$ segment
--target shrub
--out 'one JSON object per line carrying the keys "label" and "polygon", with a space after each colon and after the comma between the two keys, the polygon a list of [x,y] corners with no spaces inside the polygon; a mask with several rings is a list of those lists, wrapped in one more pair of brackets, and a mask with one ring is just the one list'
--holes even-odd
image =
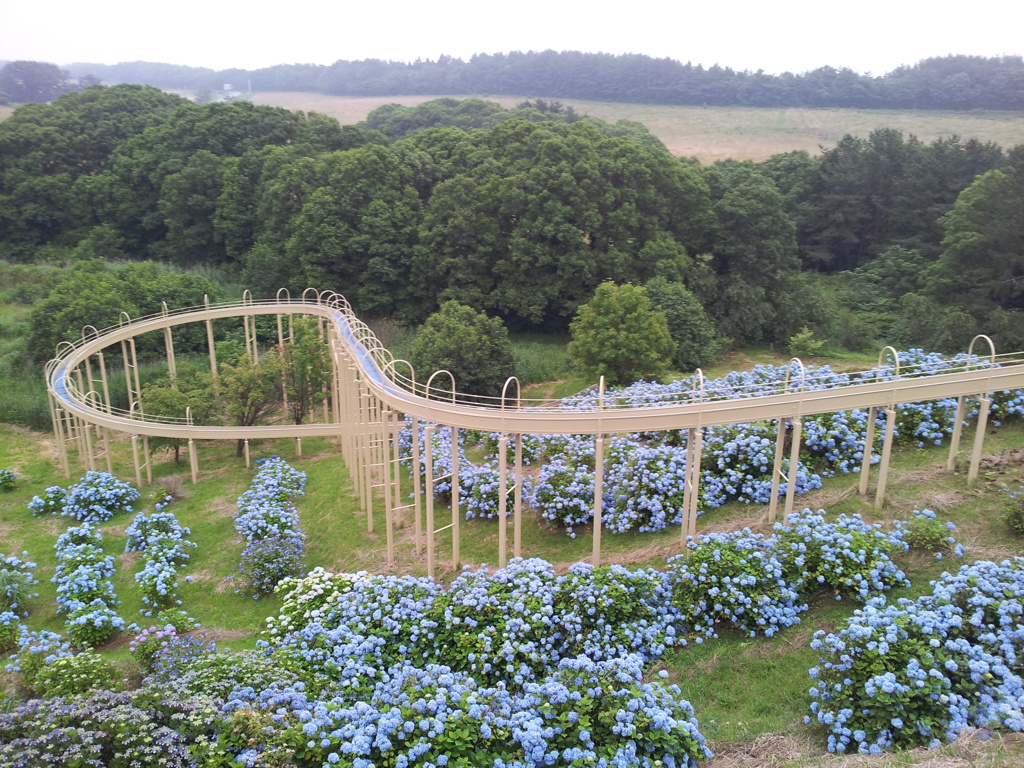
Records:
{"label": "shrub", "polygon": [[789,353],[793,356],[803,358],[812,357],[819,354],[826,341],[816,339],[813,332],[805,324],[798,333],[790,337],[788,344]]}
{"label": "shrub", "polygon": [[745,530],[729,534],[710,534],[689,542],[690,555],[670,557],[668,577],[671,588],[671,603],[682,616],[682,622],[689,631],[696,633],[698,643],[705,637],[717,637],[719,625],[724,624],[745,632],[753,637],[761,633],[769,637],[779,630],[799,622],[799,613],[807,609],[792,585],[785,580],[782,564],[776,555],[775,547],[761,535]]}
{"label": "shrub", "polygon": [[[503,385],[514,372],[512,348],[506,328],[500,318],[490,318],[485,314],[453,300],[446,302],[424,322],[418,331],[409,352],[411,362],[424,381],[434,371],[445,369],[453,374],[457,391],[468,394],[500,397]],[[440,386],[449,386],[450,380],[443,378]]]}
{"label": "shrub", "polygon": [[345,592],[349,591],[361,574],[335,574],[318,567],[301,577],[287,577],[279,581],[274,591],[282,596],[282,605],[276,617],[268,617],[265,631],[269,638],[279,637],[304,628],[311,622],[326,617],[328,606],[333,603]]}
{"label": "shrub", "polygon": [[889,606],[880,597],[870,601],[837,633],[817,632],[811,646],[819,651],[819,664],[809,672],[814,681],[811,710],[817,721],[829,727],[828,750],[878,753],[885,749],[938,745],[943,739],[954,739],[966,727],[987,728],[1000,725],[1016,731],[1024,730],[1024,687],[1017,672],[1024,653],[1024,558],[998,563],[982,561],[961,568],[957,574],[944,573],[932,586],[932,592],[914,601],[903,599]]}
{"label": "shrub", "polygon": [[786,524],[776,523],[774,528],[775,548],[783,569],[784,578],[796,588],[806,594],[825,588],[832,589],[837,597],[848,595],[864,601],[896,586],[910,586],[904,574],[891,559],[891,553],[906,551],[907,547],[900,534],[885,534],[879,525],[871,525],[863,521],[859,515],[840,515],[833,524],[826,522],[823,509],[816,513],[806,510],[788,516]]}
{"label": "shrub", "polygon": [[951,553],[955,556],[960,557],[964,554],[964,547],[950,533],[956,530],[956,526],[951,522],[944,523],[938,519],[934,511],[927,509],[913,511],[911,519],[905,522],[897,522],[897,534],[908,547],[934,553],[937,559],[941,559],[945,553]]}
{"label": "shrub", "polygon": [[105,642],[116,632],[125,628],[125,622],[106,601],[97,598],[88,603],[81,601],[73,601],[68,604],[69,613],[65,623],[69,637],[77,645],[82,647],[93,646]]}
{"label": "shrub", "polygon": [[251,541],[242,552],[240,572],[245,582],[255,595],[265,595],[273,593],[279,582],[287,578],[300,576],[305,570],[303,563],[303,541],[278,535]]}
{"label": "shrub", "polygon": [[1016,536],[1024,536],[1024,485],[1022,485],[1015,490],[1008,491],[1002,514],[1002,519]]}
{"label": "shrub", "polygon": [[16,475],[12,470],[6,469],[0,469],[0,492],[6,492],[14,490],[16,482]]}
{"label": "shrub", "polygon": [[[194,768],[193,745],[216,742],[219,732],[226,727],[225,717],[218,712],[217,702],[208,698],[182,697],[170,689],[144,689],[131,692],[94,691],[82,696],[47,700],[35,699],[20,705],[8,714],[0,716],[0,764],[15,766],[73,766],[77,768],[131,768],[135,766],[163,766],[167,768]],[[227,759],[218,764],[227,765]]]}
{"label": "shrub", "polygon": [[36,567],[36,563],[27,560],[28,552],[22,552],[21,558],[13,555],[5,556],[0,562],[0,612],[12,612],[21,617],[29,616],[26,608],[27,602],[40,594],[33,589],[39,582],[32,572]]}
{"label": "shrub", "polygon": [[30,501],[28,507],[34,516],[38,516],[58,514],[64,505],[67,495],[63,488],[59,486],[51,486],[46,488],[42,497],[37,495]]}
{"label": "shrub", "polygon": [[140,496],[139,491],[130,484],[119,480],[109,473],[89,471],[80,482],[69,489],[61,510],[61,514],[83,522],[103,522],[110,519],[115,514],[121,512],[130,512],[133,504]]}
{"label": "shrub", "polygon": [[43,667],[62,657],[73,655],[71,643],[58,634],[45,630],[36,631],[20,625],[19,629],[18,650],[5,667],[7,671],[21,673],[23,686],[30,689],[34,686],[37,675]]}
{"label": "shrub", "polygon": [[21,617],[16,613],[8,610],[0,611],[0,651],[6,651],[16,647],[20,629],[20,621]]}
{"label": "shrub", "polygon": [[122,679],[116,666],[109,660],[92,651],[85,651],[76,655],[57,658],[52,663],[41,668],[36,676],[34,687],[39,696],[46,697],[60,696],[65,697],[83,694],[91,690],[102,689],[113,691],[121,690]]}

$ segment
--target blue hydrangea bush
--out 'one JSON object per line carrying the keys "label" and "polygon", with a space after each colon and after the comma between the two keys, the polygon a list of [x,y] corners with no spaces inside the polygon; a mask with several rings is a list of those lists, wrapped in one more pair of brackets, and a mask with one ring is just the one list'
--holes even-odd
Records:
{"label": "blue hydrangea bush", "polygon": [[0,492],[7,492],[15,489],[17,476],[13,470],[7,469],[0,469]]}
{"label": "blue hydrangea bush", "polygon": [[966,728],[1004,727],[1016,731],[1024,731],[1024,686],[1020,677],[1024,647],[1024,613],[1020,604],[1024,593],[1024,558],[996,562],[982,561],[963,566],[956,574],[946,573],[932,584],[932,592],[914,601],[903,599],[889,605],[881,598],[873,598],[836,633],[817,632],[812,643],[820,655],[819,664],[811,670],[812,717],[829,729],[828,748],[834,752],[879,753],[887,749],[937,745],[946,740],[954,740]]}
{"label": "blue hydrangea bush", "polygon": [[101,546],[102,536],[92,523],[87,522],[71,528],[59,537],[56,545],[57,567],[51,580],[56,586],[58,613],[65,614],[65,624],[69,637],[78,646],[92,646],[106,641],[117,631],[124,629],[124,620],[117,614],[116,607],[120,602],[117,598],[110,578],[115,572],[114,557],[104,554]]}
{"label": "blue hydrangea bush", "polygon": [[[657,530],[680,523],[686,446],[685,432],[637,434],[608,440],[604,482],[603,525],[612,532]],[[698,514],[731,501],[764,504],[770,500],[777,422],[704,427]],[[573,536],[592,521],[594,498],[594,437],[526,435],[524,463],[540,464],[539,477],[528,499],[543,517]],[[782,471],[794,479],[796,494],[819,488],[823,477],[861,471],[869,412],[858,410],[804,417],[801,455],[794,469],[786,458]],[[459,434],[459,480],[467,517],[494,517],[497,511],[496,436],[472,432]],[[891,430],[897,444],[922,446],[942,442],[954,429],[956,400],[898,404],[894,424],[887,424],[884,409],[875,413],[875,447],[870,460],[879,461],[878,449],[887,430]],[[788,374],[792,389],[802,380],[798,367],[761,365],[748,372],[735,372],[704,383],[700,396],[705,400],[745,398],[781,392],[780,383]],[[643,382],[608,392],[605,399],[625,408],[691,401],[695,382],[682,379],[666,384]],[[836,373],[827,366],[806,368],[805,389],[812,390],[894,378],[896,369],[890,364],[859,374]],[[945,356],[914,349],[900,352],[901,377],[926,376],[942,372]],[[1024,414],[1024,391],[993,392],[992,423]],[[436,478],[451,473],[451,437],[449,429],[438,429],[430,447]],[[563,410],[593,410],[598,405],[595,391],[562,400]],[[424,476],[427,450],[424,425],[419,424],[420,474]],[[450,496],[451,482],[443,479],[434,486],[439,497],[446,500]],[[399,437],[407,456],[414,437],[406,427]],[[989,365],[985,360],[960,355],[954,364]],[[977,405],[965,412],[965,423],[977,418]],[[483,451],[483,461],[467,459],[466,447],[472,447],[471,456]],[[783,482],[779,491],[784,494],[788,484]]]}
{"label": "blue hydrangea bush", "polygon": [[257,468],[251,486],[238,500],[238,509],[234,517],[236,531],[247,540],[239,568],[243,581],[256,597],[271,593],[282,579],[299,576],[304,572],[303,563],[305,536],[299,526],[299,516],[292,499],[304,495],[306,474],[293,468],[278,456],[256,461]]}
{"label": "blue hydrangea bush", "polygon": [[140,551],[145,553],[147,558],[141,570],[134,575],[140,590],[144,606],[142,610],[144,615],[152,616],[153,612],[182,604],[177,591],[179,587],[178,573],[180,568],[186,564],[189,558],[188,549],[197,546],[187,538],[191,532],[189,528],[181,526],[172,512],[164,511],[166,504],[151,514],[139,513],[127,530],[126,552]]}

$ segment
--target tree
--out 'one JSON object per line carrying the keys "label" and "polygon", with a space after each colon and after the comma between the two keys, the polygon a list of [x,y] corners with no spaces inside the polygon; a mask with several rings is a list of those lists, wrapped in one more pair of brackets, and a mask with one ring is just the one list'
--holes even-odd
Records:
{"label": "tree", "polygon": [[511,345],[506,328],[499,318],[490,318],[483,313],[452,300],[443,304],[440,310],[430,316],[419,330],[410,348],[410,360],[421,381],[437,370],[448,370],[453,374],[457,391],[464,393],[497,397],[509,376],[513,375],[514,364]]}
{"label": "tree", "polygon": [[675,350],[664,313],[653,309],[645,289],[628,283],[619,286],[607,280],[598,287],[592,300],[581,307],[571,325],[572,340],[568,348],[570,359],[585,374],[605,377],[608,382],[615,385],[626,385],[641,378],[656,377],[665,371]]}
{"label": "tree", "polygon": [[296,424],[301,424],[313,405],[324,401],[326,388],[330,385],[332,377],[332,366],[326,342],[320,338],[316,320],[309,318],[297,318],[292,322],[291,337],[280,350],[282,369],[283,388],[288,407]]}
{"label": "tree", "polygon": [[677,345],[672,360],[673,367],[681,371],[690,371],[714,361],[722,349],[723,342],[716,330],[713,322],[704,310],[697,298],[682,283],[669,281],[659,276],[648,282],[645,286],[653,308],[664,314],[672,341]]}
{"label": "tree", "polygon": [[69,88],[69,77],[68,72],[51,63],[32,61],[15,61],[7,64],[0,70],[0,94],[4,95],[8,101],[16,103],[45,102],[52,101]]}
{"label": "tree", "polygon": [[[220,380],[220,394],[228,419],[233,426],[248,427],[260,424],[280,401],[281,381],[281,358],[274,352],[255,362],[248,354],[243,355],[235,365],[226,364],[221,367]],[[244,449],[244,440],[238,439],[235,456],[242,456]]]}
{"label": "tree", "polygon": [[[143,410],[147,417],[160,416],[185,420],[191,414],[192,423],[200,425],[208,422],[215,410],[216,399],[211,374],[197,370],[186,371],[179,369],[177,378],[173,382],[169,379],[162,379],[142,387],[141,399]],[[179,438],[150,438],[150,445],[170,445],[174,450],[174,459],[176,463],[180,461],[180,450],[183,440]]]}

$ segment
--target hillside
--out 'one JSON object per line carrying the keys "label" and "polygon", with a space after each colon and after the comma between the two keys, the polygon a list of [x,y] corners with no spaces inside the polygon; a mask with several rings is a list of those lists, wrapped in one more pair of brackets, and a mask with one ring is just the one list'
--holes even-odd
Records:
{"label": "hillside", "polygon": [[[677,156],[695,156],[705,163],[726,159],[762,161],[775,154],[802,149],[813,154],[834,146],[846,133],[864,137],[878,128],[894,128],[928,143],[942,136],[958,135],[1008,147],[1024,143],[1024,113],[978,111],[970,112],[897,110],[665,106],[562,99],[563,103],[579,112],[613,122],[623,119],[644,123]],[[255,103],[325,113],[345,124],[360,122],[375,108],[392,102],[412,107],[442,96],[345,97],[293,92],[258,92],[251,97]],[[513,107],[530,97],[483,97],[507,107]]]}

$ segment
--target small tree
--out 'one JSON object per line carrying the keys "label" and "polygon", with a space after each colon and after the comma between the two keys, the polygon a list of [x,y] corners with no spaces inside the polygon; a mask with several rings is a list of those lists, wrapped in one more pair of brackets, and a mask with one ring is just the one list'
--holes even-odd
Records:
{"label": "small tree", "polygon": [[665,371],[675,350],[664,313],[653,309],[645,289],[628,283],[621,286],[609,281],[599,285],[591,302],[581,306],[571,325],[572,340],[568,349],[571,360],[586,375],[604,376],[610,384],[625,385],[644,377],[655,377]]}
{"label": "small tree", "polygon": [[441,368],[453,373],[458,391],[470,394],[499,396],[506,380],[513,374],[514,362],[507,330],[499,318],[489,318],[483,313],[452,300],[445,303],[439,311],[430,316],[419,330],[410,348],[410,360],[421,379]]}
{"label": "small tree", "polygon": [[[259,360],[258,364],[247,354],[243,355],[235,365],[222,365],[220,380],[220,393],[226,414],[231,424],[242,427],[255,426],[262,422],[280,401],[281,389],[281,362],[278,354],[272,353]],[[237,443],[236,456],[242,456],[245,442],[240,438]]]}
{"label": "small tree", "polygon": [[[148,416],[159,416],[185,419],[190,413],[194,424],[203,424],[208,422],[214,413],[216,400],[211,374],[200,371],[189,371],[178,376],[173,384],[169,379],[161,379],[154,383],[145,385],[142,390],[141,401],[144,413]],[[179,438],[151,438],[150,445],[168,445],[174,448],[174,462],[180,462],[180,448],[183,440]]]}
{"label": "small tree", "polygon": [[681,283],[667,280],[662,277],[656,277],[647,283],[645,287],[654,308],[665,315],[670,335],[677,348],[671,362],[679,371],[690,371],[714,361],[719,354],[724,344],[713,323],[694,294]]}
{"label": "small tree", "polygon": [[316,321],[310,318],[297,318],[293,321],[291,337],[280,350],[284,392],[287,398],[288,407],[296,424],[301,424],[314,405],[322,402],[325,397],[325,388],[331,383],[332,371],[331,362],[326,343],[319,335]]}

